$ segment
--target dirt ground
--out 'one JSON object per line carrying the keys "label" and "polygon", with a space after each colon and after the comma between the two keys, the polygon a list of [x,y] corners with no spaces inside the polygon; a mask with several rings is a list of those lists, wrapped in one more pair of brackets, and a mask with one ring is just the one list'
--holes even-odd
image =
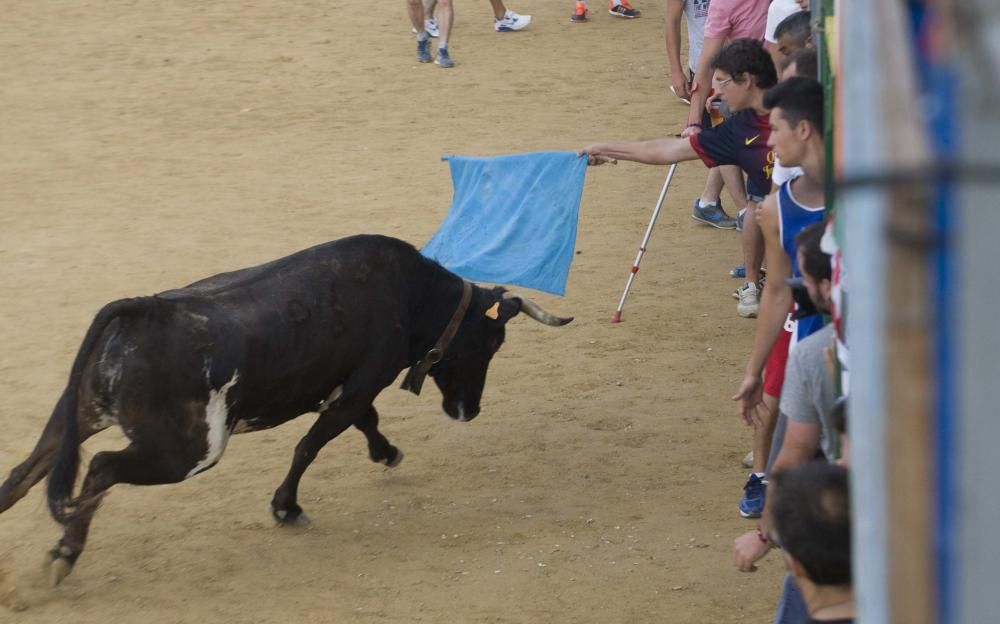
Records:
{"label": "dirt ground", "polygon": [[[736,514],[749,438],[728,400],[737,385],[752,326],[735,315],[727,269],[737,258],[738,236],[698,225],[688,216],[706,170],[693,162],[680,167],[620,325],[609,323],[666,170],[631,164],[589,170],[567,297],[528,294],[553,311],[578,319],[558,330],[517,318],[491,369],[480,418],[469,424],[451,422],[440,410],[436,389],[417,398],[390,387],[377,401],[386,435],[407,454],[394,471],[368,461],[363,436],[352,430],[329,445],[305,476],[300,499],[314,523],[302,531],[275,528],[266,507],[289,465],[293,446],[313,420],[307,416],[274,430],[233,438],[219,466],[180,485],[149,488],[115,486],[95,520],[88,547],[72,575],[54,592],[44,587],[39,564],[59,535],[38,486],[0,521],[0,621],[32,623],[397,622],[768,622],[781,575],[781,560],[772,555],[755,575],[739,574],[730,565],[731,539],[754,525]],[[642,20],[615,20],[595,0],[590,24],[570,25],[571,1],[511,0],[511,8],[536,17],[524,33],[496,34],[486,0],[458,1],[451,71],[417,63],[403,3],[122,1],[10,3],[0,27],[0,148],[0,469],[5,473],[29,454],[59,394],[85,329],[101,305],[115,298],[157,292],[349,234],[379,231],[423,245],[443,219],[450,202],[450,178],[442,154],[492,155],[537,150],[571,150],[596,140],[645,138],[678,131],[686,109],[667,91],[661,5],[638,0]],[[122,447],[121,435],[109,430],[85,445],[85,459],[100,449]]]}

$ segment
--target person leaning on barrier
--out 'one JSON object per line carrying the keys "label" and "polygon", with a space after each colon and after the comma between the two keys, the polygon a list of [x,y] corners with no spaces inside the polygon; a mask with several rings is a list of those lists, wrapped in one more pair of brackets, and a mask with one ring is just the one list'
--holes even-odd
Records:
{"label": "person leaning on barrier", "polygon": [[[715,90],[734,114],[715,127],[703,128],[701,132],[684,137],[676,136],[637,142],[597,143],[582,148],[578,153],[587,156],[591,165],[598,165],[611,160],[626,160],[648,164],[661,165],[700,159],[710,168],[722,165],[738,165],[747,176],[746,186],[748,215],[754,215],[752,208],[769,193],[773,158],[768,142],[770,132],[769,113],[763,102],[765,92],[777,83],[777,75],[773,62],[760,41],[746,38],[734,41],[722,49],[711,61]],[[743,238],[747,283],[753,283],[751,296],[753,307],[739,313],[743,316],[756,316],[759,274],[763,251],[747,241],[756,241],[757,227],[751,216],[746,222]]]}

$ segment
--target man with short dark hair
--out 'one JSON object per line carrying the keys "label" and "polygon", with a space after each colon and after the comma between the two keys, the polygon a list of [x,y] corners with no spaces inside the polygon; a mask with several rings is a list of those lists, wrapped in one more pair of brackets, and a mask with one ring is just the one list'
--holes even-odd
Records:
{"label": "man with short dark hair", "polygon": [[[839,454],[838,436],[830,421],[830,415],[836,402],[836,390],[825,364],[824,352],[833,338],[833,325],[828,325],[804,338],[788,357],[783,384],[779,391],[781,424],[777,429],[782,436],[774,442],[780,447],[767,472],[778,472],[805,464],[822,452],[829,461],[834,461]],[[796,237],[797,255],[801,286],[807,293],[814,312],[829,313],[831,268],[830,257],[821,250],[820,243],[824,229],[823,222],[817,222],[801,231]],[[747,570],[769,551],[769,547],[756,539],[757,532],[768,533],[768,514],[765,508],[757,531],[748,532],[735,540],[734,547],[734,561],[740,570]]]}
{"label": "man with short dark hair", "polygon": [[[738,39],[721,50],[712,60],[716,91],[734,114],[720,124],[684,138],[673,137],[630,143],[603,143],[590,145],[580,150],[579,154],[588,156],[591,165],[597,165],[611,159],[627,160],[649,164],[670,164],[700,158],[709,168],[721,165],[738,165],[747,175],[747,194],[750,202],[761,202],[770,190],[771,150],[767,144],[770,128],[768,124],[768,110],[763,104],[764,92],[777,83],[776,72],[769,56],[759,41],[751,39]],[[756,314],[756,284],[753,299],[754,310],[742,315],[749,316]],[[754,262],[748,262],[747,267],[760,266],[760,258]],[[755,282],[758,274],[755,270],[752,278]]]}
{"label": "man with short dark hair", "polygon": [[782,79],[786,79],[793,76],[798,76],[818,80],[818,60],[815,48],[808,47],[800,49],[784,60],[782,70]]}
{"label": "man with short dark hair", "polygon": [[822,318],[818,315],[800,318],[789,314],[795,310],[786,279],[800,276],[795,251],[795,236],[802,229],[823,219],[824,188],[823,91],[819,82],[803,78],[790,78],[767,92],[764,103],[771,110],[769,144],[775,148],[773,156],[792,166],[801,167],[803,174],[784,183],[761,204],[758,213],[769,277],[764,288],[767,294],[761,300],[753,347],[740,388],[733,399],[739,401],[739,415],[747,425],[754,428],[754,471],[749,475],[739,507],[740,515],[748,518],[759,517],[764,506],[767,480],[762,467],[769,450],[776,412],[772,408],[778,404],[789,351],[802,339],[822,327]]}
{"label": "man with short dark hair", "polygon": [[777,51],[783,59],[811,44],[811,17],[808,11],[800,11],[790,15],[778,24],[774,32]]}
{"label": "man with short dark hair", "polygon": [[847,469],[822,462],[812,462],[798,468],[777,473],[772,477],[777,487],[772,502],[773,526],[770,533],[762,538],[782,549],[786,565],[805,600],[811,624],[852,624],[856,615],[852,585],[850,502]]}
{"label": "man with short dark hair", "polygon": [[[763,392],[780,397],[780,380],[783,376],[787,353],[779,349],[772,351],[782,331],[789,331],[789,350],[802,339],[822,327],[822,318],[818,316],[791,320],[786,318],[793,307],[791,292],[784,280],[800,276],[794,242],[796,234],[813,223],[822,221],[824,210],[824,192],[823,89],[818,82],[804,78],[791,78],[769,91],[764,103],[771,108],[771,127],[769,142],[775,149],[775,154],[785,165],[802,167],[804,174],[787,182],[761,204],[759,222],[765,241],[765,254],[769,275],[765,288],[767,296],[762,299],[753,347],[740,388],[733,398],[739,402],[739,416],[750,426],[761,420],[756,411],[762,407]],[[767,363],[769,373],[766,389],[762,377]]]}
{"label": "man with short dark hair", "polygon": [[[704,113],[708,102],[718,100],[718,93],[713,90],[713,59],[729,43],[744,38],[759,40],[764,37],[768,11],[771,0],[711,0],[703,32],[703,44],[701,57],[692,77],[689,95],[690,107],[686,126],[680,134],[684,137],[700,132],[707,125]],[[722,207],[721,192],[724,184],[735,203],[736,214],[746,206],[745,194],[746,190],[738,170],[731,166],[710,167],[702,193],[693,206],[692,217],[701,223],[722,229],[739,229],[738,220],[729,216]],[[713,125],[718,125],[717,120],[728,116],[724,103],[712,105]],[[748,226],[756,232],[755,226],[751,221]]]}

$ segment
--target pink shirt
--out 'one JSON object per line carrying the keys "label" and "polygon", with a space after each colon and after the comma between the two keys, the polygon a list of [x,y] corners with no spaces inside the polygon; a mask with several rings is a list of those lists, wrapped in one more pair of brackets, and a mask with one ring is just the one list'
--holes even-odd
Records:
{"label": "pink shirt", "polygon": [[704,32],[705,37],[721,38],[727,40],[732,40],[740,38],[750,38],[762,40],[764,36],[770,0],[711,0]]}

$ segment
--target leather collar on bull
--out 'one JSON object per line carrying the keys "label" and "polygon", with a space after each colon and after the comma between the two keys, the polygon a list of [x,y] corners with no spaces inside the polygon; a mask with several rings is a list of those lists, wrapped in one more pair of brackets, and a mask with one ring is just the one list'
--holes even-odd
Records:
{"label": "leather collar on bull", "polygon": [[420,394],[424,380],[431,367],[442,359],[444,352],[455,335],[468,308],[472,295],[472,285],[467,281],[463,281],[463,292],[459,303],[450,321],[433,347],[419,360],[410,368],[401,385],[401,389],[409,391],[416,395]]}

